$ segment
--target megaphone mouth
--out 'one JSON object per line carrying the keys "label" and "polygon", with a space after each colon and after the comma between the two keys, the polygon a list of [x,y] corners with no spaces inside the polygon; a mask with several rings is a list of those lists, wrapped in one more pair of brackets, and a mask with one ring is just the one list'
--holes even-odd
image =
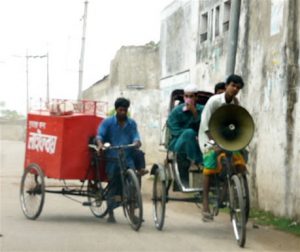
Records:
{"label": "megaphone mouth", "polygon": [[239,124],[231,123],[226,126],[225,126],[226,124],[220,127],[218,127],[217,132],[218,132],[218,136],[222,136],[223,140],[227,141],[231,141],[237,138],[237,135],[240,134],[240,129],[238,125]]}
{"label": "megaphone mouth", "polygon": [[254,122],[251,116],[247,110],[240,106],[231,104],[222,106],[215,111],[211,117],[209,123],[209,130],[211,135],[218,145],[222,148],[229,151],[235,151],[240,150],[247,146],[251,140],[253,136],[254,130]]}
{"label": "megaphone mouth", "polygon": [[236,129],[234,128],[236,128],[234,124],[229,124],[228,128],[232,131]]}

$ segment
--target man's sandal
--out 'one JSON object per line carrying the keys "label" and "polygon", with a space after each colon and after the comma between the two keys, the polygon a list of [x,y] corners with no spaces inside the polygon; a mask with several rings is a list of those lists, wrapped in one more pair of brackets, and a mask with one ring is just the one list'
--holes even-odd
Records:
{"label": "man's sandal", "polygon": [[202,212],[202,220],[205,222],[209,222],[213,221],[213,214],[212,214],[209,212]]}
{"label": "man's sandal", "polygon": [[143,176],[149,173],[149,171],[145,169],[141,169],[138,171],[136,172],[141,176]]}

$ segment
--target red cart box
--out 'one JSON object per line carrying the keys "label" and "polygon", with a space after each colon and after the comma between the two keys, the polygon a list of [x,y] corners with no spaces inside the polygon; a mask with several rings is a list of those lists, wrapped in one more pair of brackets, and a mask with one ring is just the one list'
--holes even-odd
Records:
{"label": "red cart box", "polygon": [[[26,168],[31,163],[35,163],[39,165],[43,171],[46,177],[58,179],[76,179],[83,180],[87,178],[88,169],[90,170],[88,178],[94,178],[93,169],[91,169],[91,154],[88,147],[90,137],[95,136],[97,132],[98,125],[103,119],[103,117],[92,115],[88,115],[80,113],[70,115],[58,116],[54,116],[47,112],[28,113],[27,126],[25,165]],[[104,165],[102,163],[100,167],[100,172],[102,179],[106,179]]]}

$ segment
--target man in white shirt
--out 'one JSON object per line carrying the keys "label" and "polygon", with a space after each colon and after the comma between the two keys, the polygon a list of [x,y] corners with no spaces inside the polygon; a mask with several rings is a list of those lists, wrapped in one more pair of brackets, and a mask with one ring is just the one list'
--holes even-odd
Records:
{"label": "man in white shirt", "polygon": [[[212,115],[217,109],[223,105],[228,104],[234,104],[238,105],[238,101],[236,96],[243,87],[244,85],[243,79],[240,76],[232,74],[227,79],[225,85],[225,92],[220,94],[216,94],[209,99],[204,108],[201,117],[201,121],[199,133],[199,137],[198,137],[201,150],[203,154],[203,162],[204,168],[203,173],[204,177],[203,184],[203,220],[208,221],[213,219],[213,216],[210,212],[208,201],[208,196],[210,183],[210,175],[215,174],[220,172],[220,165],[219,167],[217,159],[220,148],[211,143],[213,140],[210,134],[209,129],[209,122]],[[245,162],[242,156],[238,152],[235,153],[237,160],[236,164],[243,166],[245,166]]]}

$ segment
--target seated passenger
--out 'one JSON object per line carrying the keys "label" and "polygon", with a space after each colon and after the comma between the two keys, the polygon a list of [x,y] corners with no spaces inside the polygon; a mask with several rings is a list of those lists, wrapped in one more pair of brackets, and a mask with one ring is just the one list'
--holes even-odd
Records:
{"label": "seated passenger", "polygon": [[177,105],[171,112],[167,120],[167,125],[170,132],[171,138],[169,144],[168,149],[176,153],[177,154],[177,158],[180,176],[185,186],[188,184],[188,171],[189,167],[193,169],[198,168],[202,162],[202,156],[199,145],[197,139],[201,116],[202,111],[204,106],[196,103],[196,94],[198,90],[197,86],[193,84],[190,84],[184,88],[184,103]]}
{"label": "seated passenger", "polygon": [[214,90],[214,94],[219,94],[225,92],[225,82],[220,82],[216,84],[215,85]]}

